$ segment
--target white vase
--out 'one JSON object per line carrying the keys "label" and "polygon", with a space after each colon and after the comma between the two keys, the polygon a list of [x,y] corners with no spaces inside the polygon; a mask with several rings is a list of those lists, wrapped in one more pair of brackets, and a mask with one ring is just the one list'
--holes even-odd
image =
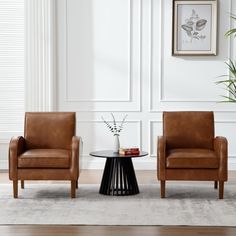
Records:
{"label": "white vase", "polygon": [[119,135],[114,135],[115,139],[114,140],[114,151],[113,149],[114,153],[119,153],[120,144],[119,139]]}

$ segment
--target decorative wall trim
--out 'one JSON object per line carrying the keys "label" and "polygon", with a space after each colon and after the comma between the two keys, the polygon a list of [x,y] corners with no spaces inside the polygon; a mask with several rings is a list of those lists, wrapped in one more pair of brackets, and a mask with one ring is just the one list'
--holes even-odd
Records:
{"label": "decorative wall trim", "polygon": [[[115,101],[115,98],[120,99],[127,98],[127,93],[126,89],[121,96],[94,96],[89,97],[76,95],[76,88],[69,87],[73,85],[73,75],[76,79],[76,74],[69,74],[68,82],[68,93],[73,92],[74,95],[66,93],[66,24],[65,3],[68,1],[68,46],[71,51],[70,42],[73,36],[73,31],[77,25],[76,18],[69,18],[76,16],[76,12],[72,12],[72,7],[80,7],[75,0],[75,6],[69,5],[73,3],[67,0],[56,0],[58,13],[57,18],[58,48],[58,110],[69,111],[77,111],[78,121],[80,127],[85,135],[84,140],[85,147],[84,154],[88,155],[90,149],[97,147],[103,147],[103,143],[98,141],[87,133],[87,128],[98,137],[102,137],[102,124],[94,123],[100,116],[114,111],[119,117],[126,111],[131,119],[141,120],[140,133],[140,141],[144,149],[150,152],[151,157],[139,158],[140,169],[144,169],[153,167],[156,168],[156,134],[161,134],[161,115],[164,110],[214,110],[215,114],[218,119],[217,127],[220,132],[228,134],[233,144],[233,132],[231,129],[234,125],[235,114],[236,110],[232,104],[218,104],[214,101],[214,92],[210,91],[209,96],[204,96],[210,100],[195,101],[191,95],[182,96],[183,100],[177,100],[178,95],[170,94],[163,76],[169,75],[166,63],[168,64],[170,40],[161,33],[169,34],[166,27],[170,25],[169,13],[171,0],[167,1],[161,0],[134,0],[124,1],[125,6],[120,5],[119,12],[126,12],[124,21],[128,27],[129,19],[129,10],[131,19],[130,26],[134,33],[131,33],[127,27],[124,35],[120,35],[124,42],[128,51],[128,38],[130,35],[130,50],[133,51],[130,69],[133,70],[133,77],[130,77],[130,101]],[[221,23],[224,29],[229,26],[230,19],[226,16],[229,8],[230,1],[234,4],[232,10],[236,9],[235,3],[231,0],[226,1],[220,0],[221,6],[220,14],[223,21]],[[222,40],[223,36],[221,32],[220,48],[221,52],[219,58],[214,59],[210,70],[215,66],[214,60],[224,60],[223,56],[227,57],[227,53],[231,53],[232,58],[235,58],[233,47],[236,41],[231,40],[231,48],[224,46]],[[95,169],[104,167],[99,158],[93,159],[84,155],[82,159],[82,166]],[[126,140],[135,138],[135,143],[138,143],[138,124],[130,124],[130,130],[135,132],[127,132]],[[75,55],[68,50],[68,64]],[[124,81],[128,83],[128,74],[124,73]],[[159,98],[158,91],[158,86],[163,96]],[[83,1],[89,8],[94,5]],[[162,81],[163,88],[158,84],[160,77]],[[129,59],[126,59],[126,73]],[[100,98],[105,100],[93,100],[93,98]],[[113,4],[107,8],[113,10]],[[196,94],[196,99],[203,99]],[[82,33],[80,30],[74,35],[77,37],[77,33]],[[169,101],[168,98],[172,98],[173,95],[173,101]],[[92,124],[82,124],[88,121]],[[72,42],[76,46],[76,40]],[[185,85],[182,89],[188,89]],[[219,120],[221,119],[233,119],[231,120]],[[234,146],[231,152],[235,152]],[[128,56],[127,51],[123,51]],[[224,72],[224,68],[219,70]],[[92,100],[82,100],[87,98]],[[109,99],[114,99],[114,101],[109,101]],[[130,8],[128,3],[132,4]],[[164,50],[161,46],[165,46]],[[236,155],[232,155],[233,159]],[[219,29],[223,32],[222,28]]]}
{"label": "decorative wall trim", "polygon": [[56,43],[55,34],[55,8],[56,0],[26,0],[25,3],[25,79],[25,111],[51,111],[55,109],[55,94],[56,90],[55,85],[55,47]]}
{"label": "decorative wall trim", "polygon": [[236,124],[236,120],[229,120],[223,119],[225,120],[215,120],[215,123],[231,123],[229,124],[233,123],[231,124]]}
{"label": "decorative wall trim", "polygon": [[[220,102],[216,100],[196,99],[164,99],[163,96],[163,62],[164,61],[160,60],[161,64],[160,69],[161,67],[160,73],[159,88],[159,101],[162,102],[182,102],[187,103],[185,102],[198,103],[215,103]],[[160,20],[162,25],[161,29],[162,28],[163,30],[163,15],[164,9],[162,9],[160,17],[162,19]],[[228,47],[228,57],[230,57],[231,51],[231,46],[229,42]],[[161,44],[160,46],[162,50],[161,49],[161,53],[160,57],[163,58],[164,51],[163,50],[163,45]],[[232,8],[231,10],[232,4],[232,0],[230,0],[230,3],[229,12],[232,12]],[[229,16],[230,25],[232,24],[232,20]],[[162,39],[162,44],[163,42],[163,37]],[[163,0],[161,0],[162,2],[163,4]]]}
{"label": "decorative wall trim", "polygon": [[160,120],[149,120],[149,156],[152,157],[156,157],[156,154],[152,153],[153,147],[153,141],[152,136],[153,132],[152,125],[155,123],[160,124],[163,122]]}
{"label": "decorative wall trim", "polygon": [[[150,11],[149,9],[150,15],[150,34],[149,36],[150,40],[149,45],[150,43],[149,52],[149,59],[150,63],[149,68],[149,79],[148,77],[149,83],[149,110],[152,111],[153,111],[152,104],[152,99],[153,77],[153,60],[154,62],[153,55],[153,35],[154,23],[153,25],[154,18],[153,20],[154,12],[153,14],[154,9],[153,4],[153,0],[151,0],[150,5]],[[159,27],[161,27],[161,23],[159,21]],[[159,1],[161,6],[162,1]],[[160,38],[162,38],[162,33],[161,36]],[[161,13],[160,11],[159,13]]]}
{"label": "decorative wall trim", "polygon": [[128,92],[128,98],[126,99],[119,99],[121,100],[111,99],[108,100],[104,99],[70,99],[68,93],[68,0],[65,1],[65,5],[66,25],[66,89],[66,102],[131,102],[132,98],[132,91],[131,87],[132,73],[131,74],[132,68],[132,28],[133,26],[132,21],[133,13],[132,4],[132,0],[129,0],[129,10],[130,14],[129,21],[129,40],[128,38],[129,44],[129,74]]}
{"label": "decorative wall trim", "polygon": [[[141,90],[141,83],[142,79],[141,66],[142,58],[141,60],[142,40],[142,0],[135,1],[133,0],[129,0],[130,4],[130,8],[129,10],[130,14],[129,27],[130,28],[129,41],[130,48],[129,49],[129,75],[128,98],[126,99],[74,99],[70,99],[68,95],[68,49],[68,9],[67,10],[68,4],[67,0],[62,0],[60,4],[60,10],[64,15],[64,28],[63,30],[65,35],[63,45],[58,45],[63,47],[63,54],[66,56],[61,61],[65,68],[61,71],[65,75],[60,75],[62,80],[64,81],[62,85],[64,91],[60,91],[63,93],[63,98],[61,101],[65,106],[74,107],[78,104],[77,108],[81,106],[82,107],[73,109],[79,112],[100,112],[115,111],[113,112],[122,111],[137,112],[141,111],[141,101],[142,97]],[[134,18],[136,18],[135,25],[136,29],[136,35],[133,35],[134,22]],[[133,45],[133,40],[137,40],[139,42],[136,44],[137,50]],[[96,104],[95,108],[87,109],[84,107],[89,107],[94,104]],[[138,54],[138,58],[133,56],[133,52],[137,52],[135,53]],[[113,107],[106,110],[106,104]],[[118,107],[123,106],[127,106],[127,108],[116,108],[118,104]],[[135,10],[138,10],[138,13],[133,14]],[[136,60],[136,63],[133,61]]]}
{"label": "decorative wall trim", "polygon": [[[159,51],[159,58],[158,60],[160,64],[159,63],[158,86],[158,101],[161,103],[213,103],[217,103],[220,101],[208,99],[210,100],[204,99],[167,99],[163,98],[163,60],[164,52],[163,41],[164,41],[162,32],[163,32],[164,21],[163,20],[164,4],[164,0],[160,0],[159,22],[159,35],[161,35],[159,46],[158,45]],[[157,109],[153,108],[152,104],[153,92],[152,88],[153,80],[153,62],[154,64],[153,57],[153,53],[150,49],[151,61],[150,65],[151,63],[150,69],[151,73],[150,80],[150,84],[149,109],[151,113],[157,112],[161,112],[163,110],[161,109]],[[232,59],[232,49],[234,44],[232,39],[233,38],[229,39],[228,50],[228,57]],[[150,40],[151,40],[150,44],[153,45],[153,33],[154,29],[153,18],[153,11],[151,15],[152,20],[151,27],[152,28],[151,33]],[[216,110],[214,111],[221,112],[235,112],[235,110]],[[228,12],[232,12],[232,0],[230,0],[229,8]],[[232,26],[232,20],[229,16],[229,25]],[[152,48],[152,46],[149,48],[153,49]]]}

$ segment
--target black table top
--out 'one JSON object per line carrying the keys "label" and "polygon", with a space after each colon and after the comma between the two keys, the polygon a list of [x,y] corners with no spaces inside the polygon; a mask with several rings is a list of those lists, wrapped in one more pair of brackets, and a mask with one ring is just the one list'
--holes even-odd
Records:
{"label": "black table top", "polygon": [[118,157],[123,158],[121,157],[128,158],[126,157],[131,158],[140,157],[147,156],[148,154],[147,152],[141,151],[140,152],[137,156],[137,154],[135,155],[122,155],[118,153],[114,153],[114,151],[110,150],[104,150],[102,151],[95,151],[90,153],[91,157],[92,156],[103,158],[116,158]]}

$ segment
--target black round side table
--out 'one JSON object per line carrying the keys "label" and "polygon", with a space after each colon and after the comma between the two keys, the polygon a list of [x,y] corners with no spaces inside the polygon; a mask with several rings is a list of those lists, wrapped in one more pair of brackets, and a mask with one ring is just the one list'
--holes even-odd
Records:
{"label": "black round side table", "polygon": [[135,174],[134,167],[133,168],[132,158],[143,157],[149,154],[146,152],[142,152],[138,155],[121,155],[110,150],[106,150],[104,151],[99,151],[91,152],[90,155],[95,157],[106,158],[106,161],[102,179],[99,192],[101,194],[108,195],[121,196],[130,195],[134,195],[139,193],[139,189]]}

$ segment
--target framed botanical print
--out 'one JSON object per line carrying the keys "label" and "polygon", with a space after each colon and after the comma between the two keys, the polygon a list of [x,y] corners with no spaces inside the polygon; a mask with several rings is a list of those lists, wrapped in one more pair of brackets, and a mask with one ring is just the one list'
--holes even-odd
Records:
{"label": "framed botanical print", "polygon": [[217,0],[173,0],[173,23],[172,50],[172,54],[176,56],[181,55],[217,55]]}

